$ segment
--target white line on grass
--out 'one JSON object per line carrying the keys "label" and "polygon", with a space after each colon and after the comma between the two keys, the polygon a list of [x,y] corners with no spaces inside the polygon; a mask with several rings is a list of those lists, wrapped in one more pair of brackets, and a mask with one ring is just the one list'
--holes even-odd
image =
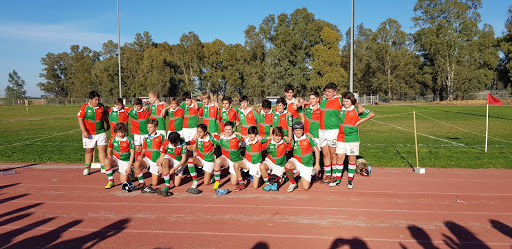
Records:
{"label": "white line on grass", "polygon": [[374,119],[379,118],[390,117],[403,115],[407,114],[411,114],[414,112],[407,112],[403,113],[396,114],[386,115],[379,115],[373,118]]}
{"label": "white line on grass", "polygon": [[[335,240],[338,236],[307,235],[302,235],[292,234],[288,235],[282,234],[264,234],[260,233],[220,232],[198,231],[168,230],[151,230],[150,233],[169,234],[182,234],[186,236],[191,235],[229,236],[262,237],[290,238],[305,239],[318,239]],[[4,226],[0,228],[10,230],[19,229],[23,230],[64,231],[94,232],[102,231],[103,232],[113,232],[118,233],[123,232],[141,234],[147,233],[147,230],[125,229],[105,229],[83,228],[74,228],[66,229],[68,228],[24,226]],[[360,237],[361,240],[368,241],[391,242],[418,243],[423,243],[444,244],[445,241],[438,240],[434,241],[428,240],[412,240],[400,239],[372,238]],[[458,244],[467,245],[486,245],[505,246],[509,246],[511,243],[495,242],[479,242],[459,241]]]}
{"label": "white line on grass", "polygon": [[20,145],[32,142],[49,138],[57,136],[71,133],[79,130],[81,129],[75,129],[65,132],[56,134],[44,137],[32,140],[26,141],[21,142],[7,145],[1,146],[0,147],[1,148],[13,146],[18,145]]}
{"label": "white line on grass", "polygon": [[60,205],[64,204],[85,205],[97,205],[108,206],[125,205],[148,206],[152,207],[157,206],[177,206],[200,207],[211,207],[234,208],[258,208],[273,209],[277,208],[307,210],[323,210],[354,211],[377,212],[388,212],[411,213],[422,213],[449,214],[480,215],[499,215],[512,216],[511,212],[504,213],[496,212],[467,212],[457,211],[435,210],[429,210],[385,209],[356,208],[340,207],[321,207],[291,206],[280,206],[258,205],[241,205],[219,204],[197,204],[175,203],[162,204],[156,203],[134,203],[130,202],[126,203],[116,202],[111,203],[99,202],[75,202],[53,201],[36,200],[32,201],[13,200],[9,202],[28,203],[38,203],[43,202],[46,204],[56,204]]}

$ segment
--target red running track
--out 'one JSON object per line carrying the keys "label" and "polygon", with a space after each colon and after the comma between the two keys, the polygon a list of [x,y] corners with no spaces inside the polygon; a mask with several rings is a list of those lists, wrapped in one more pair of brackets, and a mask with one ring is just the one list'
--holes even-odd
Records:
{"label": "red running track", "polygon": [[[309,192],[298,189],[292,193],[286,193],[287,183],[280,192],[269,193],[250,188],[224,196],[216,196],[210,186],[199,186],[204,192],[197,196],[185,192],[191,183],[172,189],[174,195],[166,198],[152,194],[122,192],[119,185],[109,191],[103,188],[107,181],[106,176],[94,170],[90,176],[83,176],[81,166],[48,164],[38,165],[0,164],[0,171],[15,167],[16,175],[0,176],[0,248],[249,248],[512,248],[512,170],[427,169],[427,174],[419,175],[406,168],[375,168],[371,177],[356,177],[354,190],[348,190],[345,186],[330,188],[325,184],[315,184]],[[233,186],[228,182],[224,187],[233,190]],[[221,181],[229,181],[227,176]]]}

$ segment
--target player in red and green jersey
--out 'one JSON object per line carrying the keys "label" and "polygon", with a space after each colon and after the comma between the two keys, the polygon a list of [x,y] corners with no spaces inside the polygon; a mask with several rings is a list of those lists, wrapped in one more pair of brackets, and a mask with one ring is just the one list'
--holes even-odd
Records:
{"label": "player in red and green jersey", "polygon": [[97,144],[98,150],[98,154],[102,170],[104,166],[106,155],[107,140],[106,131],[110,128],[107,113],[103,105],[99,101],[100,96],[98,92],[92,90],[89,94],[89,103],[83,104],[77,115],[79,125],[82,135],[83,148],[85,149],[85,168],[83,171],[84,176],[89,174],[91,165],[93,158],[94,149]]}
{"label": "player in red and green jersey", "polygon": [[204,176],[203,181],[205,185],[210,184],[211,176],[214,170],[214,162],[215,158],[214,151],[214,146],[219,144],[212,135],[208,133],[206,124],[199,124],[197,128],[197,133],[191,142],[192,148],[195,151],[197,151],[197,156],[188,159],[188,168],[190,173],[193,180],[192,188],[197,188],[198,184],[197,175],[196,171],[195,166],[202,167],[205,173]]}
{"label": "player in red and green jersey", "polygon": [[136,158],[141,155],[142,146],[144,138],[148,135],[147,124],[148,120],[150,120],[150,115],[148,111],[143,108],[143,104],[142,99],[138,98],[134,100],[134,107],[128,113],[128,115],[131,119],[132,133],[134,137],[135,150],[135,154]]}
{"label": "player in red and green jersey", "polygon": [[272,120],[273,124],[272,122],[273,127],[282,127],[284,132],[284,136],[289,138],[287,139],[291,139],[292,134],[291,130],[292,122],[292,118],[291,113],[290,113],[285,110],[286,104],[286,102],[284,98],[278,98],[276,104],[276,111],[273,116]]}
{"label": "player in red and green jersey", "polygon": [[321,149],[319,145],[318,146],[319,140],[320,117],[320,111],[318,101],[319,97],[319,93],[315,91],[310,94],[309,99],[311,103],[310,105],[305,105],[304,111],[305,123],[304,121],[305,128],[304,132],[314,138],[318,148]]}
{"label": "player in red and green jersey", "polygon": [[240,124],[241,128],[241,134],[244,135],[248,135],[248,128],[252,126],[256,126],[257,124],[257,112],[251,107],[249,107],[249,101],[248,96],[244,95],[240,97],[240,104],[241,108],[239,110],[237,114],[237,123]]}
{"label": "player in red and green jersey", "polygon": [[[124,123],[128,124],[128,123],[129,118],[128,113],[131,109],[132,108],[124,106],[124,102],[122,98],[117,98],[115,102],[115,103],[114,107],[109,109],[109,113],[108,117],[110,122],[110,126],[113,127],[117,124],[120,123]],[[112,131],[112,136],[116,135],[113,128]]]}
{"label": "player in red and green jersey", "polygon": [[[151,187],[159,184],[160,176],[162,169],[160,157],[160,150],[163,143],[165,139],[164,135],[157,133],[156,130],[158,126],[158,120],[154,119],[150,119],[147,123],[147,129],[149,133],[144,139],[142,150],[142,154],[136,159],[134,166],[134,172],[139,182],[137,189],[144,187],[141,192],[152,193],[157,192]],[[152,175],[152,185],[146,186],[145,182],[144,182],[142,170],[143,168],[147,168]]]}
{"label": "player in red and green jersey", "polygon": [[223,96],[222,101],[223,108],[220,115],[220,121],[219,119],[220,125],[220,132],[223,133],[224,131],[224,126],[225,122],[230,121],[236,124],[238,110],[234,108],[231,106],[232,100],[232,98],[228,96]]}
{"label": "player in red and green jersey", "polygon": [[[290,182],[287,192],[293,192],[297,188],[297,184],[294,178],[294,170],[298,171],[300,174],[302,186],[304,190],[308,190],[311,185],[311,179],[314,174],[320,170],[320,159],[318,146],[313,138],[305,135],[304,130],[304,123],[298,121],[293,124],[294,139],[289,144],[289,150],[293,150],[293,157],[285,165],[286,174]],[[312,155],[314,151],[315,155]]]}
{"label": "player in red and green jersey", "polygon": [[187,162],[187,150],[186,143],[180,137],[179,133],[175,132],[171,132],[169,135],[167,140],[165,140],[161,147],[160,154],[161,152],[160,159],[162,167],[162,173],[166,186],[161,191],[168,191],[170,188],[170,176],[173,175],[175,176],[174,183],[175,186],[179,186],[183,177],[183,173]]}
{"label": "player in red and green jersey", "polygon": [[184,111],[182,108],[178,107],[178,100],[174,97],[170,99],[169,104],[162,112],[160,115],[163,116],[168,116],[169,120],[167,135],[167,138],[171,132],[177,132],[181,135],[182,135],[183,125],[184,115]]}
{"label": "player in red and green jersey", "polygon": [[133,164],[135,156],[135,150],[133,142],[131,138],[127,136],[128,131],[128,127],[126,123],[117,123],[113,129],[115,131],[116,135],[112,137],[109,142],[105,166],[106,173],[109,181],[105,188],[108,189],[112,188],[115,185],[114,180],[112,167],[117,166],[119,167],[120,177],[121,182],[128,182],[128,176],[131,171],[131,165]]}
{"label": "player in red and green jersey", "polygon": [[272,127],[272,136],[268,138],[264,143],[262,140],[262,146],[267,149],[267,156],[265,160],[260,164],[260,171],[265,183],[267,184],[262,190],[267,191],[273,190],[277,191],[277,183],[274,185],[269,184],[268,179],[268,171],[271,171],[275,176],[282,177],[285,171],[286,154],[288,150],[288,146],[287,137],[284,137],[284,132],[282,127]]}
{"label": "player in red and green jersey", "polygon": [[[246,149],[244,159],[234,164],[234,168],[238,181],[238,185],[235,191],[240,191],[245,188],[245,184],[241,174],[241,169],[250,174],[253,178],[253,186],[255,189],[259,187],[259,180],[261,176],[260,168],[260,164],[262,160],[262,154],[261,156],[262,148],[261,139],[257,137],[258,133],[258,130],[256,126],[251,126],[248,130],[248,135],[242,135],[241,133],[237,133],[237,135],[241,135],[242,141],[244,141],[246,145]],[[266,143],[266,138],[262,141]]]}
{"label": "player in red and green jersey", "polygon": [[203,102],[203,103],[200,108],[199,113],[199,117],[202,118],[202,123],[206,125],[207,125],[209,134],[218,134],[219,132],[219,127],[220,111],[216,104],[211,102],[211,98],[209,93],[203,93],[201,97]]}
{"label": "player in red and green jersey", "polygon": [[[366,111],[361,105],[357,106],[357,101],[354,94],[350,92],[345,92],[343,95],[343,107],[339,115],[340,123],[336,150],[337,158],[337,162],[342,162],[345,160],[345,156],[348,155],[348,159],[349,163],[348,168],[348,178],[347,187],[351,190],[353,187],[353,179],[356,167],[356,156],[359,155],[359,147],[360,143],[359,136],[359,125],[364,122],[374,117],[374,113],[366,109]],[[343,169],[343,164],[338,164],[341,169],[336,175],[336,182],[331,183],[329,186],[335,186],[340,184],[341,180],[341,173]]]}
{"label": "player in red and green jersey", "polygon": [[267,137],[271,135],[270,134],[273,122],[272,117],[273,119],[274,112],[271,107],[271,102],[266,99],[262,101],[262,107],[259,111],[258,114],[259,132],[259,136],[263,137]]}
{"label": "player in red and green jersey", "polygon": [[159,92],[155,91],[151,91],[148,95],[150,103],[152,104],[148,107],[148,110],[150,114],[150,118],[158,120],[159,122],[158,121],[157,133],[161,134],[165,136],[166,135],[165,120],[165,116],[160,115],[165,108],[166,104],[163,102],[159,100]]}
{"label": "player in red and green jersey", "polygon": [[242,160],[240,153],[240,146],[242,142],[240,136],[234,134],[234,123],[230,121],[226,121],[224,125],[224,133],[221,135],[214,135],[215,140],[217,140],[221,148],[222,152],[222,156],[218,157],[215,161],[214,170],[215,183],[213,189],[218,189],[220,184],[220,174],[222,168],[228,167],[231,174],[231,182],[233,185],[237,185],[237,181],[236,174],[234,170],[234,164]]}
{"label": "player in red and green jersey", "polygon": [[183,126],[182,137],[186,142],[190,142],[197,132],[198,122],[199,107],[196,101],[192,99],[190,92],[185,92],[182,96],[185,101],[178,106],[184,110],[184,115]]}
{"label": "player in red and green jersey", "polygon": [[286,101],[286,106],[285,110],[290,113],[292,114],[292,123],[297,122],[295,121],[300,121],[304,122],[304,117],[300,115],[301,111],[300,110],[300,104],[303,100],[300,98],[295,98],[294,95],[294,89],[293,85],[287,84],[284,89],[284,93]]}

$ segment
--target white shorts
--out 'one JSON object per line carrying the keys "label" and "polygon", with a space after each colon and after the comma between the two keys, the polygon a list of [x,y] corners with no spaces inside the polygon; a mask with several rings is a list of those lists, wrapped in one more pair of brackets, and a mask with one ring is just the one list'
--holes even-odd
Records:
{"label": "white shorts", "polygon": [[353,142],[349,143],[341,142],[337,142],[336,150],[336,154],[345,154],[349,156],[355,156],[359,155],[359,148],[360,142]]}
{"label": "white shorts", "polygon": [[202,167],[204,171],[210,173],[210,174],[213,173],[214,169],[214,162],[208,162],[197,156],[195,158],[199,159],[201,162],[202,164],[203,165],[198,167]]}
{"label": "white shorts", "polygon": [[[169,131],[171,130],[167,131],[166,135],[167,133],[166,139],[168,139],[170,133],[174,131]],[[183,131],[178,131],[178,134],[180,134],[180,137],[183,138]]]}
{"label": "white shorts", "polygon": [[293,158],[292,157],[289,161],[289,162],[293,162],[296,167],[296,169],[295,170],[300,173],[300,177],[305,180],[309,182],[311,182],[312,175],[313,171],[313,167],[308,167],[299,162],[297,159]]}
{"label": "white shorts", "polygon": [[[164,157],[164,159],[167,159],[171,161],[171,164],[172,168],[176,168],[179,164],[180,162],[178,161],[166,154]],[[183,173],[186,166],[186,164],[185,164],[175,171],[175,173],[176,175],[183,176]]]}
{"label": "white shorts", "polygon": [[126,173],[127,169],[131,168],[131,166],[128,161],[123,161],[114,156],[112,156],[112,158],[119,168],[118,171],[122,174],[127,175]]}
{"label": "white shorts", "polygon": [[158,175],[159,175],[158,168],[158,166],[156,162],[154,162],[148,158],[146,157],[143,158],[143,159],[147,166],[148,170],[151,174]]}
{"label": "white shorts", "polygon": [[183,138],[185,142],[190,142],[197,133],[197,128],[183,128],[183,129],[180,134],[182,138]]}
{"label": "white shorts", "polygon": [[328,146],[334,148],[336,147],[337,138],[339,131],[338,129],[331,129],[327,130],[323,129],[320,129],[319,132],[319,143],[320,147]]}
{"label": "white shorts", "polygon": [[227,158],[227,157],[223,155],[220,157],[218,158],[225,158],[228,164],[230,174],[236,175],[234,168],[234,162]]}
{"label": "white shorts", "polygon": [[249,172],[250,175],[254,177],[261,177],[260,167],[260,163],[254,164],[253,164],[246,159],[244,157],[243,162],[247,169],[243,169],[245,173],[246,172]]}
{"label": "white shorts", "polygon": [[264,162],[269,168],[269,173],[271,173],[281,177],[283,176],[285,172],[285,168],[277,165],[273,163],[270,159],[266,158]]}
{"label": "white shorts", "polygon": [[134,134],[134,139],[133,141],[135,146],[142,146],[143,144],[144,138],[145,138],[149,135],[146,135]]}
{"label": "white shorts", "polygon": [[90,135],[89,134],[88,138],[84,138],[82,135],[83,147],[85,149],[94,149],[96,145],[100,145],[99,146],[108,144],[107,140],[107,136],[106,133],[100,133],[102,134]]}

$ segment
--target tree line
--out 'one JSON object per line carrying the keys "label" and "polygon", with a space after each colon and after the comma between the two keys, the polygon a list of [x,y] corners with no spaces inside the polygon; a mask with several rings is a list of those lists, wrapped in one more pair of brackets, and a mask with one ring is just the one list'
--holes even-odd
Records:
{"label": "tree line", "polygon": [[[137,33],[133,41],[124,44],[119,52],[117,44],[111,40],[104,42],[101,51],[94,51],[85,46],[73,45],[68,52],[46,54],[41,60],[44,70],[39,76],[45,80],[37,85],[47,94],[58,97],[84,97],[92,89],[96,89],[105,97],[118,97],[118,55],[121,54],[122,89],[125,98],[144,96],[151,90],[159,91],[163,96],[178,96],[183,92],[207,91],[211,93],[235,96],[244,94],[259,99],[272,95],[280,95],[285,85],[290,84],[294,86],[298,95],[304,95],[313,90],[321,90],[328,82],[334,82],[341,86],[340,91],[348,89],[348,78],[350,54],[350,29],[343,34],[335,25],[317,18],[305,8],[300,8],[289,14],[267,15],[258,26],[250,25],[244,30],[245,44],[227,44],[219,39],[203,43],[195,32],[184,33],[177,44],[156,43],[149,32]],[[417,30],[413,33],[406,33],[399,22],[391,18],[382,22],[376,30],[372,30],[361,24],[356,27],[354,50],[354,90],[361,94],[381,94],[391,100],[407,100],[419,95],[434,95],[438,100],[452,99],[458,97],[471,98],[471,93],[486,89],[507,89],[511,92],[512,66],[510,60],[512,56],[512,5],[509,9],[505,33],[496,39],[492,25],[482,24],[478,11],[482,6],[481,0],[418,0],[414,8],[415,15],[412,20]]]}

